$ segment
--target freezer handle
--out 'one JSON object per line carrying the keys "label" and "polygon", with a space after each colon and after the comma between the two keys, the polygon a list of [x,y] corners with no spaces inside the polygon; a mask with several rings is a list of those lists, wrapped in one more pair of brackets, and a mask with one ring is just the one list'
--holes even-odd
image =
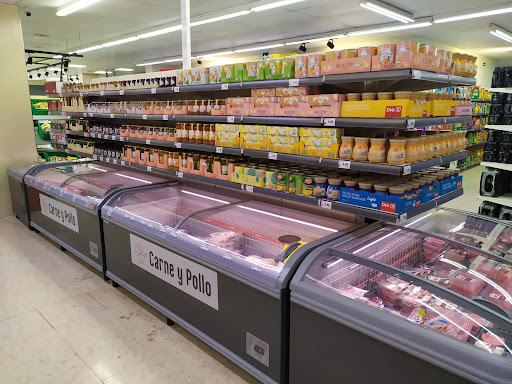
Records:
{"label": "freezer handle", "polygon": [[297,242],[290,244],[276,259],[276,261],[281,262],[283,262],[288,259],[289,256],[291,256],[291,254],[301,246],[303,245],[303,243]]}
{"label": "freezer handle", "polygon": [[496,304],[479,296],[471,298],[473,301],[477,302],[483,306],[488,308],[498,313],[499,313],[505,317],[512,319],[512,312],[506,310],[502,308]]}

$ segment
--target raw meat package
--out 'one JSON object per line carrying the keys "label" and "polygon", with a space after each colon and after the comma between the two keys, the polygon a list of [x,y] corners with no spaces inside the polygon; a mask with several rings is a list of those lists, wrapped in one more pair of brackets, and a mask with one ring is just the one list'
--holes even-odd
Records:
{"label": "raw meat package", "polygon": [[491,302],[499,306],[503,309],[508,311],[512,310],[512,287],[508,286],[505,290],[503,287],[503,291],[496,289],[497,288],[490,285],[488,285],[481,293],[482,298]]}
{"label": "raw meat package", "polygon": [[471,269],[472,269],[483,274],[487,277],[504,284],[508,285],[512,284],[512,265],[511,265],[486,258],[482,256],[478,256],[471,265]]}
{"label": "raw meat package", "polygon": [[460,262],[464,261],[467,258],[469,258],[469,255],[466,251],[458,249],[450,249],[446,251],[445,251],[442,257],[453,261]]}
{"label": "raw meat package", "polygon": [[467,272],[460,270],[451,274],[450,284],[450,288],[454,291],[468,298],[471,298],[479,294],[486,285],[486,282],[468,271]]}
{"label": "raw meat package", "polygon": [[478,347],[497,355],[502,356],[507,352],[510,353],[510,348],[507,344],[507,339],[506,341],[504,337],[500,336],[499,331],[495,330],[484,331],[480,336],[480,339],[474,345]]}
{"label": "raw meat package", "polygon": [[378,294],[382,299],[390,304],[395,305],[399,300],[401,295],[409,285],[408,283],[402,280],[386,275],[376,281],[376,289]]}
{"label": "raw meat package", "polygon": [[425,325],[430,328],[442,332],[448,336],[455,338],[462,341],[467,341],[470,333],[474,325],[473,321],[469,318],[461,315],[454,311],[452,311],[428,320]]}
{"label": "raw meat package", "polygon": [[424,248],[424,256],[427,261],[435,258],[440,255],[439,254],[443,252],[447,246],[447,244],[445,241],[441,240],[432,237],[428,237],[425,239]]}
{"label": "raw meat package", "polygon": [[415,308],[419,308],[424,306],[432,299],[432,295],[427,291],[416,286],[411,285],[405,290],[401,296],[401,300],[402,310],[405,313],[410,314]]}

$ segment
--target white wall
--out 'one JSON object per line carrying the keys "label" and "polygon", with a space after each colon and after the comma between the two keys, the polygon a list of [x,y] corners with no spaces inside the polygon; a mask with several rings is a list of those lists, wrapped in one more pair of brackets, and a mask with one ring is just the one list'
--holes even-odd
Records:
{"label": "white wall", "polygon": [[2,108],[0,130],[0,135],[3,144],[0,153],[0,217],[12,214],[11,204],[6,172],[7,166],[31,162],[37,159],[28,84],[25,65],[25,58],[21,27],[17,6],[4,4],[0,4],[0,46],[2,50],[2,56],[0,62],[0,104]]}

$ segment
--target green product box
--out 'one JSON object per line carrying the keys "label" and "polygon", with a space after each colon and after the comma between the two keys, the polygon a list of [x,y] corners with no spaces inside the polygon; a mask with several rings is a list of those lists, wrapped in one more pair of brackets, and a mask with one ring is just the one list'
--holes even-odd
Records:
{"label": "green product box", "polygon": [[48,100],[46,99],[31,99],[32,114],[35,115],[47,115],[48,113]]}
{"label": "green product box", "polygon": [[249,81],[266,80],[266,72],[268,68],[267,61],[259,60],[261,61],[247,62],[244,72],[243,81]]}
{"label": "green product box", "polygon": [[295,74],[295,59],[287,57],[287,58],[272,59],[268,60],[268,67],[265,74],[266,79],[287,79],[294,78]]}
{"label": "green product box", "polygon": [[239,63],[235,64],[222,65],[221,82],[224,83],[240,82],[243,81],[244,72],[246,68],[245,63]]}

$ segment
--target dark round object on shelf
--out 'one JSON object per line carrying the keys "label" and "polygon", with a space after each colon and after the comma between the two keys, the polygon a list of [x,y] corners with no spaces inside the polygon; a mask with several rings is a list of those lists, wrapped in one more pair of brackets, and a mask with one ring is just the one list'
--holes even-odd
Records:
{"label": "dark round object on shelf", "polygon": [[505,101],[507,94],[498,92],[494,92],[492,96],[492,103],[501,104],[503,104]]}
{"label": "dark round object on shelf", "polygon": [[503,116],[503,117],[502,121],[504,125],[512,125],[512,114],[507,115]]}
{"label": "dark round object on shelf", "polygon": [[512,149],[512,143],[510,142],[501,142],[499,146],[499,152],[511,153]]}
{"label": "dark round object on shelf", "polygon": [[492,115],[498,115],[503,113],[503,104],[491,104],[489,113]]}
{"label": "dark round object on shelf", "polygon": [[494,152],[484,152],[483,155],[483,161],[488,162],[496,162],[497,158],[497,154]]}
{"label": "dark round object on shelf", "polygon": [[501,133],[503,131],[495,130],[489,130],[486,142],[489,143],[493,143],[498,142],[500,141]]}
{"label": "dark round object on shelf", "polygon": [[496,142],[486,142],[484,145],[484,151],[486,152],[490,152],[494,153],[498,151],[499,148],[499,144]]}
{"label": "dark round object on shelf", "polygon": [[295,243],[301,241],[301,239],[299,236],[293,235],[283,235],[278,238],[278,239],[281,243],[290,244]]}
{"label": "dark round object on shelf", "polygon": [[512,133],[510,132],[502,132],[502,133],[500,137],[500,143],[511,143],[512,141]]}
{"label": "dark round object on shelf", "polygon": [[494,114],[495,115],[490,114],[488,118],[488,124],[491,125],[500,125],[502,120],[501,115],[497,114],[498,115]]}
{"label": "dark round object on shelf", "polygon": [[512,114],[512,103],[506,103],[508,104],[504,104],[503,111],[503,112],[505,115],[510,114]]}

